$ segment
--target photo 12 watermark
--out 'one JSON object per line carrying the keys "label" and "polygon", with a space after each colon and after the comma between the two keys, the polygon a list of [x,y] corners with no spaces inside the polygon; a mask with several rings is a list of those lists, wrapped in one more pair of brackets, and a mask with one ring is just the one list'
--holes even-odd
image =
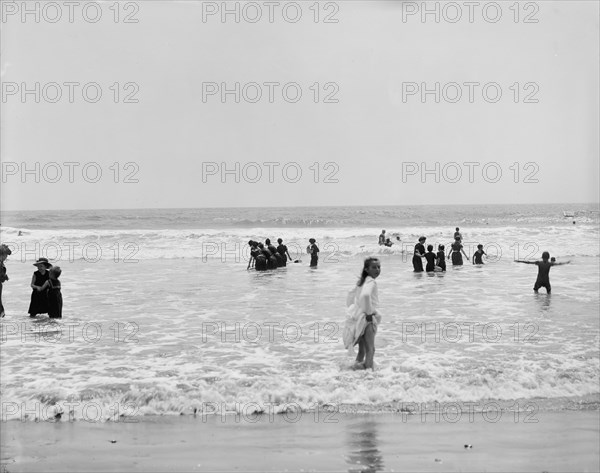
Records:
{"label": "photo 12 watermark", "polygon": [[494,81],[483,83],[474,81],[462,82],[423,82],[407,81],[401,83],[402,91],[402,103],[448,103],[452,104],[463,103],[482,103],[495,104],[502,101],[507,102],[531,104],[536,104],[540,102],[539,96],[540,88],[539,84],[531,81],[525,82],[515,82],[503,85]]}
{"label": "photo 12 watermark", "polygon": [[504,324],[504,331],[501,324],[494,322],[437,322],[429,321],[420,323],[414,322],[401,322],[400,327],[400,335],[402,343],[449,343],[453,344],[464,343],[503,343],[508,341],[518,343],[536,343],[540,340],[537,335],[539,331],[539,325],[534,322],[515,322],[511,324]]}
{"label": "photo 12 watermark", "polygon": [[[497,423],[504,418],[516,423],[539,423],[537,416],[539,409],[538,404],[532,401],[515,401],[510,405],[494,401],[452,402],[436,402],[430,403],[419,403],[413,402],[401,403],[396,410],[402,415],[402,421],[406,422],[417,415],[420,423],[456,423],[462,421],[473,423],[479,420],[489,423]],[[471,448],[468,444],[464,448]]]}
{"label": "photo 12 watermark", "polygon": [[103,181],[116,183],[133,184],[139,183],[139,175],[140,167],[138,163],[131,161],[123,163],[115,162],[104,166],[97,162],[89,162],[69,161],[60,163],[56,162],[25,162],[3,161],[0,166],[0,179],[3,184],[20,182],[24,184],[29,182],[54,184],[59,183],[76,183],[83,182],[93,184]]}
{"label": "photo 12 watermark", "polygon": [[254,344],[283,342],[292,344],[300,342],[323,343],[339,343],[341,339],[336,336],[341,332],[338,324],[332,322],[322,323],[316,322],[309,324],[301,325],[295,322],[282,323],[278,322],[202,322],[201,331],[202,342],[215,341],[222,343],[250,343]]}
{"label": "photo 12 watermark", "polygon": [[271,402],[235,402],[231,403],[221,402],[204,402],[194,408],[194,416],[199,417],[204,424],[210,420],[233,424],[266,422],[271,423],[277,422],[296,423],[303,419],[317,423],[339,423],[337,416],[339,412],[338,406],[334,404],[323,405],[319,403],[313,402],[307,404],[296,402],[277,403]]}
{"label": "photo 12 watermark", "polygon": [[[507,246],[497,242],[471,241],[461,240],[461,246],[471,261],[474,254],[478,249],[480,244],[484,253],[482,261],[493,264],[500,262],[503,258],[511,261],[536,258],[541,256],[543,250],[537,242],[528,241],[524,242],[514,242]],[[414,243],[402,242],[402,261],[405,263],[411,261],[414,253]],[[433,241],[432,245],[437,252],[440,245],[445,245],[444,251],[447,259],[453,241]]]}
{"label": "photo 12 watermark", "polygon": [[[248,243],[215,241],[208,241],[206,240],[201,243],[201,257],[203,263],[218,261],[222,263],[237,263],[250,261],[252,257],[252,248]],[[328,241],[319,246],[319,264],[326,264],[339,263],[342,255],[339,245],[333,241]],[[310,258],[307,252],[307,243],[301,243],[297,241],[286,242],[285,243],[288,253],[291,258],[286,261],[286,265],[302,261],[302,258]],[[277,241],[273,238],[273,242]]]}
{"label": "photo 12 watermark", "polygon": [[451,184],[484,182],[494,184],[499,182],[503,179],[512,183],[535,184],[540,182],[537,176],[541,168],[537,162],[529,161],[525,163],[514,162],[509,165],[503,165],[495,161],[487,162],[470,161],[461,163],[455,162],[417,162],[411,161],[401,163],[402,170],[401,175],[403,183],[419,181],[424,184],[429,182],[438,183],[442,182]]}
{"label": "photo 12 watermark", "polygon": [[3,401],[1,405],[1,422],[11,421],[30,422],[65,422],[80,421],[92,423],[112,422],[135,423],[140,421],[135,417],[139,411],[139,406],[133,402],[114,402],[109,405],[104,405],[99,402],[71,399],[49,404],[36,401],[19,402]]}
{"label": "photo 12 watermark", "polygon": [[34,103],[38,104],[43,103],[51,104],[64,103],[82,103],[95,104],[99,103],[136,104],[140,102],[139,96],[140,88],[139,84],[133,81],[100,83],[92,81],[83,83],[78,81],[48,82],[21,82],[3,81],[1,92],[2,103]]}
{"label": "photo 12 watermark", "polygon": [[38,257],[47,258],[52,265],[60,262],[72,262],[81,260],[87,263],[97,263],[102,260],[117,263],[138,263],[140,259],[136,258],[141,248],[136,242],[128,241],[115,241],[111,239],[104,244],[97,242],[90,242],[83,244],[76,241],[18,242],[3,242],[12,252],[11,256],[12,260],[18,260],[23,263],[36,261]]}
{"label": "photo 12 watermark", "polygon": [[286,1],[282,2],[278,1],[201,1],[202,23],[227,23],[231,24],[284,23],[293,24],[301,22],[307,22],[327,24],[335,24],[339,23],[340,2],[324,1],[303,1],[295,2]]}
{"label": "photo 12 watermark", "polygon": [[402,23],[452,23],[482,23],[495,24],[501,21],[526,24],[535,24],[539,23],[540,4],[538,2],[524,1],[481,2],[477,1],[403,1],[402,6]]}
{"label": "photo 12 watermark", "polygon": [[255,82],[219,82],[202,82],[202,103],[244,103],[248,104],[265,103],[283,103],[296,104],[300,102],[306,102],[332,104],[340,103],[339,95],[340,89],[339,83],[333,81],[302,84],[295,82],[266,81],[261,83]]}
{"label": "photo 12 watermark", "polygon": [[104,1],[100,2],[92,1],[7,1],[3,0],[0,4],[0,17],[3,24],[27,23],[34,24],[69,24],[81,23],[96,24],[100,22],[107,22],[123,24],[139,24],[139,13],[142,2],[126,1]]}
{"label": "photo 12 watermark", "polygon": [[303,165],[297,162],[286,162],[272,161],[259,163],[255,162],[237,162],[202,162],[202,183],[214,182],[229,183],[238,183],[242,182],[250,184],[265,183],[283,183],[296,184],[303,180],[317,184],[336,184],[340,182],[339,177],[340,167],[337,162],[331,161],[323,163],[315,162],[309,165]]}
{"label": "photo 12 watermark", "polygon": [[69,322],[63,323],[55,321],[58,319],[52,319],[50,323],[30,325],[23,322],[7,321],[3,320],[0,324],[0,344],[6,343],[10,340],[18,340],[22,343],[40,343],[89,344],[94,345],[100,342],[110,342],[116,344],[136,344],[140,342],[137,336],[139,332],[139,325],[134,322],[116,322],[109,324],[103,324],[96,322]]}

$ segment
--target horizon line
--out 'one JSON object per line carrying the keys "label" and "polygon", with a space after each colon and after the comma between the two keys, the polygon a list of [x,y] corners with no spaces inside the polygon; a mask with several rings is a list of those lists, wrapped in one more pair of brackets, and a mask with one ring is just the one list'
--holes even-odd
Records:
{"label": "horizon line", "polygon": [[546,202],[542,203],[538,202],[522,203],[498,203],[474,204],[470,203],[452,204],[441,204],[437,203],[433,204],[380,204],[358,205],[319,205],[277,206],[273,205],[265,206],[234,206],[212,207],[135,207],[113,208],[72,208],[50,209],[14,209],[8,210],[0,208],[0,213],[5,212],[21,212],[62,211],[124,211],[129,210],[133,211],[146,210],[200,210],[251,209],[284,209],[288,208],[292,209],[305,208],[341,208],[348,207],[353,208],[376,207],[412,207],[435,206],[443,206],[448,207],[457,206],[463,206],[480,207],[484,206],[519,205],[591,205],[600,206],[600,201],[596,202]]}

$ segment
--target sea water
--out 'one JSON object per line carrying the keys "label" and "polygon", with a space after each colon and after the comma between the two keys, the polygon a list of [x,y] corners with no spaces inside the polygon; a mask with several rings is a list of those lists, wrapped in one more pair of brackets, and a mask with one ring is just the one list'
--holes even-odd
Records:
{"label": "sea water", "polygon": [[[38,419],[68,412],[68,418],[102,420],[145,415],[175,415],[211,411],[314,409],[326,406],[350,410],[382,411],[414,404],[457,403],[483,409],[491,402],[528,409],[534,404],[565,409],[596,403],[599,391],[599,234],[597,205],[460,206],[224,209],[173,209],[98,211],[2,212],[1,240],[14,250],[6,262],[10,280],[4,284],[2,299],[7,313],[0,325],[2,419]],[[377,281],[383,318],[376,336],[375,371],[352,371],[353,358],[342,345],[346,295],[354,286],[367,256],[379,256],[383,272]],[[446,273],[413,273],[411,264],[413,246],[422,234],[431,245],[445,244],[447,253],[456,226],[460,227],[468,257],[480,242],[489,256],[485,265],[448,266]],[[34,260],[43,255],[62,268],[63,320],[51,321],[43,314],[31,320],[27,313]],[[247,269],[249,240],[284,239],[295,262],[265,273]],[[532,291],[538,268],[513,262],[517,259],[539,259],[544,250],[567,264],[551,269],[552,295]],[[315,238],[321,250],[318,269],[309,268],[308,238]],[[384,228],[396,244],[390,248],[378,246],[377,237]],[[576,211],[575,219],[563,217],[563,210]]]}

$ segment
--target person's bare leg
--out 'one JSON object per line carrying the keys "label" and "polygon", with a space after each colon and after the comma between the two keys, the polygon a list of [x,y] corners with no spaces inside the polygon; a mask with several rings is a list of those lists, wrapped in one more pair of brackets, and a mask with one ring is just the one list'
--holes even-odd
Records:
{"label": "person's bare leg", "polygon": [[358,343],[359,348],[358,353],[356,358],[356,362],[359,363],[363,362],[363,361],[365,357],[366,350],[365,348],[364,335],[359,338]]}
{"label": "person's bare leg", "polygon": [[365,329],[363,337],[365,346],[366,353],[365,364],[365,369],[373,368],[373,362],[375,350],[375,345],[374,341],[375,339],[375,332],[374,328],[373,323],[368,323]]}

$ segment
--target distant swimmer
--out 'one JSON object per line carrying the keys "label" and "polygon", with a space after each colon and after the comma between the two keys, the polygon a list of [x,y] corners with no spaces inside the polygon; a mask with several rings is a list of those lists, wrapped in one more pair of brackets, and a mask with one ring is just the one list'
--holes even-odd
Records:
{"label": "distant swimmer", "polygon": [[320,251],[317,245],[316,246],[316,241],[313,237],[309,239],[309,244],[307,247],[307,253],[311,255],[310,266],[310,267],[314,267],[316,268],[318,264],[318,254]]}
{"label": "distant swimmer", "polygon": [[18,234],[18,236],[22,236],[22,231],[19,231]]}
{"label": "distant swimmer", "polygon": [[378,243],[380,245],[384,245],[386,241],[386,234],[385,236],[386,231],[384,228],[379,236]]}
{"label": "distant swimmer", "polygon": [[[387,235],[383,244],[387,247],[391,247],[395,244],[394,243],[390,237],[388,236]],[[399,234],[398,236],[397,234],[395,238],[397,242],[400,242],[401,240]]]}
{"label": "distant swimmer", "polygon": [[462,244],[462,233],[461,235],[459,227],[458,227],[455,228],[454,239],[456,240],[458,236],[458,238]]}
{"label": "distant swimmer", "polygon": [[487,254],[484,252],[482,244],[478,244],[477,247],[477,251],[473,253],[472,262],[474,264],[484,264],[482,258],[485,255],[487,258]]}
{"label": "distant swimmer", "polygon": [[436,255],[433,251],[434,248],[433,245],[428,245],[427,248],[427,252],[424,256],[427,262],[425,270],[427,272],[433,272],[435,269]]}
{"label": "distant swimmer", "polygon": [[448,259],[451,258],[453,266],[459,266],[463,265],[463,261],[461,253],[463,254],[467,260],[469,259],[463,249],[463,245],[462,245],[460,236],[455,236],[455,242],[451,245],[449,254],[448,255]]}
{"label": "distant swimmer", "polygon": [[417,245],[415,245],[414,250],[412,263],[413,263],[414,272],[423,272],[423,265],[422,258],[425,254],[425,248],[424,244],[427,238],[423,236],[419,238]]}
{"label": "distant swimmer", "polygon": [[528,264],[534,264],[538,266],[538,273],[536,281],[533,288],[536,294],[541,287],[545,287],[548,294],[552,293],[551,292],[551,287],[549,279],[549,272],[551,267],[561,265],[568,264],[571,262],[569,261],[562,263],[557,263],[553,257],[554,261],[549,261],[550,257],[549,253],[546,250],[542,255],[542,261],[535,261],[515,260],[515,262],[523,263]]}

